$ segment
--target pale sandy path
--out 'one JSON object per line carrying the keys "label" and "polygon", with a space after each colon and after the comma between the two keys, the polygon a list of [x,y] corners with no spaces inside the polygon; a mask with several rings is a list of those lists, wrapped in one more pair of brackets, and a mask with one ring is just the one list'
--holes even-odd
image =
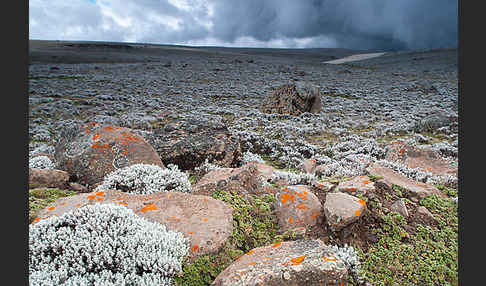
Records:
{"label": "pale sandy path", "polygon": [[378,52],[380,53],[375,53],[357,54],[353,55],[339,59],[334,60],[330,61],[323,62],[323,63],[334,64],[341,64],[343,63],[357,61],[372,58],[380,56],[386,53],[382,52]]}

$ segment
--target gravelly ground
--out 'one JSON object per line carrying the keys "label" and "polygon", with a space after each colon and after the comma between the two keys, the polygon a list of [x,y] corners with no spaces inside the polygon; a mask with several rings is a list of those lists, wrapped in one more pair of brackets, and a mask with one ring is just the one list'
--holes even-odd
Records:
{"label": "gravelly ground", "polygon": [[[71,122],[102,121],[137,129],[143,134],[152,130],[152,125],[160,120],[160,114],[168,112],[177,117],[223,121],[240,141],[244,150],[268,155],[271,159],[285,163],[287,167],[295,167],[304,159],[314,156],[321,163],[333,163],[327,175],[354,175],[363,173],[365,167],[358,159],[382,160],[391,140],[402,139],[413,145],[423,145],[437,150],[453,164],[457,164],[458,108],[458,54],[456,49],[407,52],[391,52],[376,58],[338,65],[326,64],[321,62],[363,52],[357,51],[324,49],[318,50],[282,50],[166,47],[63,47],[32,44],[29,70],[29,134],[31,151],[45,143],[49,145],[60,128]],[[262,114],[258,110],[260,103],[271,89],[286,83],[311,83],[319,86],[322,93],[323,111],[319,114],[305,114],[301,117]],[[434,132],[427,132],[423,122],[435,115],[451,119]],[[400,170],[415,179],[426,180],[430,175],[417,176],[413,170]]]}

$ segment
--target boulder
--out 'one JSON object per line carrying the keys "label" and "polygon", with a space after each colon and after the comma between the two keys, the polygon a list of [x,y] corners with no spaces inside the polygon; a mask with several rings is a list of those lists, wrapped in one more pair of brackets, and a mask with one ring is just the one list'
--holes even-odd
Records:
{"label": "boulder", "polygon": [[233,208],[221,201],[205,196],[201,196],[177,192],[160,192],[147,195],[131,194],[115,190],[107,190],[98,192],[84,193],[59,199],[39,212],[37,220],[47,218],[54,215],[59,215],[77,208],[87,205],[101,203],[124,205],[138,215],[152,221],[155,221],[164,225],[169,229],[181,232],[190,242],[189,257],[192,259],[200,255],[214,253],[218,251],[232,234],[233,228]]}
{"label": "boulder", "polygon": [[436,222],[434,217],[432,213],[425,207],[424,206],[420,206],[416,208],[415,219],[420,222],[431,224],[435,223]]}
{"label": "boulder", "polygon": [[318,87],[313,85],[305,84],[298,87],[294,84],[286,84],[279,87],[272,91],[264,100],[260,108],[261,112],[266,113],[274,113],[295,115],[299,115],[305,112],[318,113],[322,111],[322,105],[320,92]]}
{"label": "boulder", "polygon": [[29,189],[38,188],[49,188],[68,189],[69,187],[68,180],[69,182],[69,174],[65,171],[53,169],[49,169],[29,168]]}
{"label": "boulder", "polygon": [[106,125],[102,125],[94,122],[90,122],[82,126],[76,126],[71,129],[66,129],[56,145],[55,157],[60,169],[67,171],[73,177],[75,181],[83,185],[87,185],[92,186],[102,181],[105,175],[117,169],[139,163],[159,165],[164,168],[163,164],[153,147],[148,143],[139,135],[132,130],[128,128]]}
{"label": "boulder", "polygon": [[276,194],[276,205],[275,209],[281,233],[289,230],[293,230],[299,228],[305,228],[313,226],[321,222],[323,217],[322,214],[322,206],[317,196],[312,193],[309,186],[301,185],[297,185],[293,186],[289,186],[282,189]]}
{"label": "boulder", "polygon": [[314,173],[316,166],[316,160],[314,159],[307,159],[299,166],[302,171],[306,173]]}
{"label": "boulder", "polygon": [[251,162],[239,168],[221,168],[212,170],[202,177],[193,188],[193,194],[210,195],[217,190],[222,190],[244,194],[260,194],[272,192],[273,188],[265,188],[264,183],[270,180],[275,169],[274,168],[263,163]]}
{"label": "boulder", "polygon": [[417,169],[430,172],[435,176],[443,176],[448,175],[457,177],[458,173],[458,169],[457,166],[451,164],[447,161],[441,158],[440,154],[436,151],[409,145],[402,146],[398,144],[389,150],[386,155],[385,159],[389,161],[400,163],[407,166],[409,168]]}
{"label": "boulder", "polygon": [[340,192],[347,193],[353,195],[359,194],[364,195],[374,190],[375,189],[374,184],[375,183],[371,181],[369,177],[365,176],[358,176],[349,180],[341,182],[336,186],[336,190]]}
{"label": "boulder", "polygon": [[227,128],[223,123],[218,122],[189,119],[171,119],[167,116],[163,121],[154,123],[152,128],[152,132],[145,136],[148,142],[153,145],[164,164],[175,164],[182,170],[191,170],[205,162],[206,158],[211,163],[224,167],[236,167],[242,156],[239,142],[231,134]]}
{"label": "boulder", "polygon": [[400,174],[389,168],[382,166],[376,163],[366,169],[370,175],[378,177],[378,176],[383,177],[383,180],[388,182],[388,184],[392,184],[400,186],[406,190],[409,197],[417,199],[422,199],[433,194],[436,194],[444,197],[440,190],[433,186],[423,183],[417,182],[405,176]]}
{"label": "boulder", "polygon": [[390,211],[393,211],[398,213],[404,217],[404,218],[408,218],[409,214],[406,206],[403,200],[399,199],[390,206]]}
{"label": "boulder", "polygon": [[362,200],[350,195],[343,193],[336,192],[332,193],[328,193],[326,196],[326,200],[324,204],[324,213],[328,224],[333,231],[339,231],[345,227],[358,220],[362,216],[363,216],[366,209],[366,203]]}
{"label": "boulder", "polygon": [[253,249],[234,262],[219,274],[211,285],[216,286],[236,285],[247,286],[266,285],[270,286],[295,285],[303,285],[316,286],[320,285],[335,286],[345,285],[348,278],[348,272],[344,262],[334,255],[331,249],[320,240],[297,240],[295,241],[287,241]]}

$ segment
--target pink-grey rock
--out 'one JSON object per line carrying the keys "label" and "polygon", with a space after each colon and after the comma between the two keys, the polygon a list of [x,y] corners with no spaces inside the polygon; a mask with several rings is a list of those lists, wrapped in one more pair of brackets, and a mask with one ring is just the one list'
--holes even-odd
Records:
{"label": "pink-grey rock", "polygon": [[330,286],[336,286],[345,285],[349,275],[346,267],[342,261],[320,240],[298,240],[294,241],[288,241],[253,249],[234,262],[219,274],[211,285],[216,286],[245,286],[268,285],[268,286],[299,285],[319,286],[323,285]]}
{"label": "pink-grey rock", "polygon": [[68,182],[69,180],[69,174],[65,171],[53,169],[49,169],[29,168],[29,189],[38,188],[52,188],[65,189],[69,188]]}
{"label": "pink-grey rock", "polygon": [[365,176],[358,176],[349,180],[341,182],[336,186],[336,190],[340,192],[347,193],[352,195],[356,195],[359,194],[364,195],[368,193],[368,192],[372,192],[375,188],[374,186],[374,182],[371,181],[369,177]]}
{"label": "pink-grey rock", "polygon": [[366,203],[363,201],[353,196],[344,193],[336,192],[331,193],[327,193],[326,198],[324,205],[324,213],[328,224],[333,231],[339,231],[350,224],[355,222],[362,216],[363,216],[366,209]]}
{"label": "pink-grey rock", "polygon": [[427,208],[423,206],[419,206],[416,210],[415,218],[420,221],[428,223],[434,223],[435,221],[435,219],[433,215]]}
{"label": "pink-grey rock", "polygon": [[400,199],[398,200],[390,206],[390,211],[394,211],[400,214],[405,218],[407,218],[409,215],[407,208],[403,200]]}
{"label": "pink-grey rock", "polygon": [[389,168],[381,166],[377,162],[367,169],[368,173],[373,176],[381,176],[386,181],[390,184],[394,184],[403,187],[411,198],[422,199],[428,196],[435,194],[444,197],[440,190],[433,186],[423,183],[417,182],[405,176],[400,174]]}
{"label": "pink-grey rock", "polygon": [[162,192],[145,195],[127,193],[117,190],[107,190],[98,192],[84,193],[59,199],[39,212],[38,216],[41,220],[55,215],[59,215],[80,207],[98,203],[123,205],[132,210],[136,214],[151,221],[155,221],[164,225],[169,229],[181,232],[189,241],[190,250],[188,255],[191,260],[198,256],[217,252],[232,234],[233,228],[233,208],[222,201],[209,197],[177,192]]}
{"label": "pink-grey rock", "polygon": [[265,187],[264,183],[270,180],[275,169],[274,168],[263,163],[250,162],[239,168],[221,168],[212,170],[200,179],[193,189],[193,194],[210,195],[217,190],[221,190],[237,192],[243,194],[262,194],[272,192],[273,188]]}
{"label": "pink-grey rock", "polygon": [[81,184],[91,186],[102,181],[105,175],[117,169],[140,163],[157,165],[165,169],[165,167],[154,148],[132,129],[122,127],[100,124],[91,122],[68,131],[63,135],[61,140],[56,144],[55,158],[61,169],[67,171],[70,175],[75,177],[77,182]]}
{"label": "pink-grey rock", "polygon": [[322,206],[316,195],[311,192],[311,188],[309,186],[301,185],[297,185],[293,186],[289,186],[282,189],[276,194],[276,205],[275,209],[281,233],[291,230],[310,227],[315,225],[321,222],[323,217]]}
{"label": "pink-grey rock", "polygon": [[316,189],[323,192],[328,192],[333,191],[336,185],[332,183],[324,181],[313,180],[312,182],[311,180],[311,186]]}
{"label": "pink-grey rock", "polygon": [[313,174],[316,167],[316,160],[314,159],[306,159],[300,166],[300,168],[303,172],[311,174],[312,172]]}

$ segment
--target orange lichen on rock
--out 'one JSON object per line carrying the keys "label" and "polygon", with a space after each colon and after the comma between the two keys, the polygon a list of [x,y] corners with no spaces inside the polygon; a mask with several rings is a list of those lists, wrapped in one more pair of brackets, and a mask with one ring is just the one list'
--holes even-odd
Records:
{"label": "orange lichen on rock", "polygon": [[294,203],[294,198],[296,197],[292,194],[284,193],[283,195],[282,193],[281,203],[284,204],[290,201],[293,203]]}
{"label": "orange lichen on rock", "polygon": [[278,247],[281,243],[282,242],[278,242],[273,245],[272,244],[272,248]]}
{"label": "orange lichen on rock", "polygon": [[364,181],[361,182],[366,185],[366,184],[370,184],[372,182],[368,180],[364,180]]}
{"label": "orange lichen on rock", "polygon": [[155,210],[159,209],[152,203],[149,203],[151,204],[148,204],[141,209],[141,212],[145,212],[151,210]]}
{"label": "orange lichen on rock", "polygon": [[199,248],[199,247],[196,243],[191,249],[192,252],[196,252]]}
{"label": "orange lichen on rock", "polygon": [[324,256],[321,258],[327,262],[330,261],[337,261],[337,259],[335,258],[328,258]]}
{"label": "orange lichen on rock", "polygon": [[254,249],[251,250],[245,254],[249,255],[252,254],[254,251]]}
{"label": "orange lichen on rock", "polygon": [[288,222],[291,223],[293,222],[293,218],[291,217],[289,217]]}
{"label": "orange lichen on rock", "polygon": [[358,189],[355,187],[349,187],[345,189],[348,191],[355,191]]}
{"label": "orange lichen on rock", "polygon": [[301,264],[304,259],[305,259],[307,255],[303,255],[303,256],[296,257],[291,259],[290,262],[292,262],[292,265],[297,265]]}
{"label": "orange lichen on rock", "polygon": [[318,214],[317,210],[316,213],[315,211],[312,217],[313,218],[317,218]]}
{"label": "orange lichen on rock", "polygon": [[359,199],[359,203],[363,205],[366,205],[366,202],[363,200]]}
{"label": "orange lichen on rock", "polygon": [[360,210],[357,210],[355,213],[356,216],[360,216],[361,213]]}
{"label": "orange lichen on rock", "polygon": [[34,222],[36,222],[40,221],[40,217],[36,217],[34,220]]}
{"label": "orange lichen on rock", "polygon": [[295,207],[298,209],[303,209],[304,210],[309,208],[305,206],[305,203],[301,203],[301,204]]}
{"label": "orange lichen on rock", "polygon": [[258,263],[254,262],[251,262],[247,264],[251,265],[256,265]]}

